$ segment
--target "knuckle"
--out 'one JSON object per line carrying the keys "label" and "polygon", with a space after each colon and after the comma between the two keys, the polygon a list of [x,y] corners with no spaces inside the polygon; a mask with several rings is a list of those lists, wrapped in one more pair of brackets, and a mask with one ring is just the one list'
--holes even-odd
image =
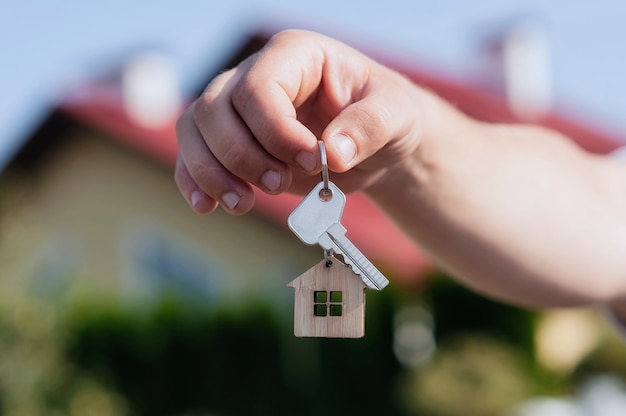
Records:
{"label": "knuckle", "polygon": [[359,123],[359,127],[364,134],[364,139],[371,140],[382,136],[389,130],[391,122],[391,115],[386,108],[379,106],[372,107],[368,106],[365,106],[360,109],[358,117]]}
{"label": "knuckle", "polygon": [[203,188],[205,188],[207,184],[211,184],[215,182],[216,173],[214,168],[204,163],[200,162],[195,162],[188,166],[188,170],[189,174],[197,184],[202,185]]}
{"label": "knuckle", "polygon": [[295,157],[295,153],[292,149],[291,143],[279,135],[279,133],[274,126],[267,122],[261,122],[258,127],[258,136],[262,142],[263,146],[269,154],[282,161],[287,160],[293,160]]}
{"label": "knuckle", "polygon": [[375,129],[384,129],[387,124],[387,119],[384,108],[378,106],[376,107],[367,107],[363,108],[361,113],[362,121],[363,126]]}
{"label": "knuckle", "polygon": [[249,162],[246,158],[246,151],[240,146],[238,146],[232,142],[229,142],[223,149],[220,159],[221,162],[229,171],[238,176],[243,175],[248,171],[251,164]]}
{"label": "knuckle", "polygon": [[207,119],[214,110],[213,109],[214,100],[205,93],[199,98],[194,102],[192,112],[193,119],[198,126],[202,121]]}
{"label": "knuckle", "polygon": [[231,98],[232,105],[241,113],[245,112],[247,108],[253,97],[254,85],[254,78],[249,71],[233,88]]}
{"label": "knuckle", "polygon": [[222,73],[214,78],[207,86],[201,95],[192,105],[193,117],[196,123],[210,116],[218,105],[224,94],[226,85],[233,75],[234,74],[233,69]]}
{"label": "knuckle", "polygon": [[285,29],[273,35],[268,42],[268,44],[287,42],[301,41],[303,42],[314,36],[311,32],[295,29]]}

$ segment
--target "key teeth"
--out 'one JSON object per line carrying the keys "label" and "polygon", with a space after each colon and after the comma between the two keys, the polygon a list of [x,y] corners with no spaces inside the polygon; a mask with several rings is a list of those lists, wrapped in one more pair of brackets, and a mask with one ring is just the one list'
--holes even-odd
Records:
{"label": "key teeth", "polygon": [[371,280],[361,276],[361,277],[363,281],[369,288],[380,291],[383,290],[388,284],[389,282],[385,277],[383,282],[381,282],[379,278],[374,279],[376,280]]}
{"label": "key teeth", "polygon": [[375,273],[380,275],[376,277],[370,270],[370,275],[373,276],[371,279],[363,275],[361,271],[354,263],[349,257],[344,255],[344,262],[350,265],[354,273],[360,276],[363,282],[368,288],[380,291],[384,289],[388,284],[389,282],[377,269]]}
{"label": "key teeth", "polygon": [[334,248],[336,253],[341,253],[345,263],[349,264],[354,272],[361,277],[367,287],[377,290],[382,290],[389,282],[382,274],[345,236],[345,229],[340,223],[335,223],[329,229],[324,236],[321,237],[318,242],[324,248],[328,245]]}

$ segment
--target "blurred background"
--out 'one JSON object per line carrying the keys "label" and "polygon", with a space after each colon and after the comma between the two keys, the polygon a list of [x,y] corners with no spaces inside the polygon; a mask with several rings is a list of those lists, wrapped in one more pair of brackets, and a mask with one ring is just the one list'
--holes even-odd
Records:
{"label": "blurred background", "polygon": [[62,415],[87,416],[129,415],[176,416],[272,414],[366,414],[444,416],[605,416],[626,414],[626,348],[597,309],[530,311],[501,304],[467,291],[443,273],[362,195],[350,195],[344,217],[350,237],[393,283],[382,292],[367,291],[366,337],[358,340],[300,339],[293,337],[293,291],[285,285],[321,259],[321,250],[303,245],[286,227],[286,217],[300,199],[259,195],[255,212],[235,219],[220,211],[205,217],[191,213],[171,179],[177,147],[173,127],[180,110],[219,72],[261,47],[271,34],[286,28],[310,29],[331,35],[367,53],[451,101],[468,114],[487,121],[535,123],[562,131],[589,151],[607,154],[625,143],[626,61],[620,46],[626,35],[625,6],[616,0],[595,2],[496,0],[293,2],[283,0],[210,2],[114,1],[96,3],[67,1],[5,3],[0,16],[0,252],[0,416]]}

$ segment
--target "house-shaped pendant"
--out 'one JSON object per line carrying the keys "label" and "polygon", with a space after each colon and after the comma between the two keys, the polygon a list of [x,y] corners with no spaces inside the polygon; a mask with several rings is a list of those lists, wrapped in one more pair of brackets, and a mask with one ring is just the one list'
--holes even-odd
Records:
{"label": "house-shaped pendant", "polygon": [[286,285],[295,289],[294,312],[294,334],[298,337],[361,338],[365,333],[364,323],[365,315],[365,285],[360,277],[351,268],[332,256],[332,263],[324,259],[307,271]]}

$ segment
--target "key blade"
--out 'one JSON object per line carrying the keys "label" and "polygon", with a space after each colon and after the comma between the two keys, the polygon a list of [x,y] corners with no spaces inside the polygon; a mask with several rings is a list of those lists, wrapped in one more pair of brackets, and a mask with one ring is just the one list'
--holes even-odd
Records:
{"label": "key blade", "polygon": [[[360,275],[364,283],[369,287],[376,290],[382,290],[388,285],[389,281],[385,277],[358,249],[345,235],[346,231],[344,227],[339,223],[334,223],[326,232],[327,237],[337,249],[338,254],[342,254],[346,263],[350,264],[354,272]],[[327,238],[321,238],[322,242]]]}
{"label": "key blade", "polygon": [[339,222],[343,213],[343,209],[345,205],[346,198],[342,191],[332,182],[328,182],[328,186],[332,194],[331,198],[320,198],[320,192],[324,187],[324,183],[320,181],[307,195],[293,211],[288,218],[288,226],[300,240],[309,245],[317,244],[319,239],[326,231],[331,224]]}

